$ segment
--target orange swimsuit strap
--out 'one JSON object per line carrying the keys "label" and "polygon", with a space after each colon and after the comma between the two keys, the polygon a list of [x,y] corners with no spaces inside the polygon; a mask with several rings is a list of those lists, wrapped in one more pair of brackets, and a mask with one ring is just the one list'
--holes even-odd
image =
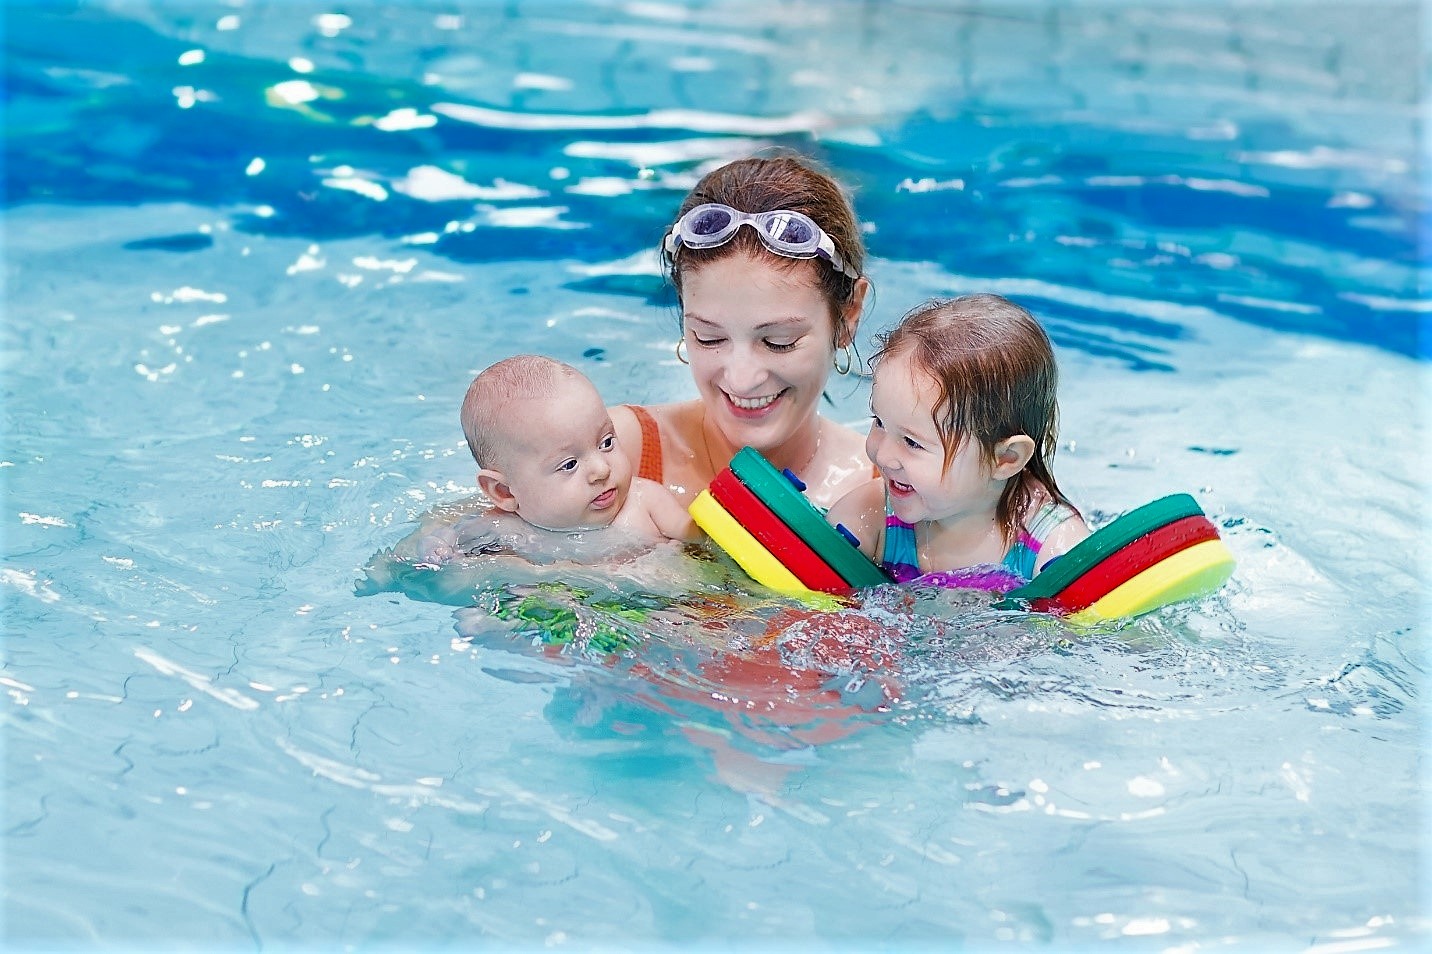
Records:
{"label": "orange swimsuit strap", "polygon": [[663,462],[660,432],[656,421],[643,406],[625,405],[637,419],[641,433],[641,451],[637,476],[663,484]]}

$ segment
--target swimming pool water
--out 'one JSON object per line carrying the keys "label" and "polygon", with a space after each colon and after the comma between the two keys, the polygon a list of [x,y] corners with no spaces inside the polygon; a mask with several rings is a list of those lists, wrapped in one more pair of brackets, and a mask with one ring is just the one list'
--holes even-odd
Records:
{"label": "swimming pool water", "polygon": [[[1350,951],[1426,945],[1426,406],[1425,18],[1419,5],[942,4],[148,3],[9,4],[5,9],[4,594],[3,942],[13,949],[567,947],[952,948]],[[625,626],[642,640],[628,652],[548,651],[493,619],[503,589],[472,568],[421,573],[384,560],[423,514],[473,491],[455,408],[474,370],[516,350],[540,350],[580,365],[611,399],[658,402],[692,393],[652,251],[681,195],[707,165],[776,144],[816,154],[856,190],[877,287],[864,342],[925,296],[989,289],[1019,299],[1046,320],[1062,361],[1060,484],[1099,520],[1173,491],[1197,495],[1240,561],[1219,596],[1088,634],[948,596],[909,610],[887,593],[823,626],[877,637],[878,673],[780,669],[813,661],[787,603],[732,589],[721,568],[659,553],[609,578],[563,573],[593,599],[562,597],[583,626]],[[866,392],[854,381],[831,388],[832,415],[863,427]],[[783,633],[783,657],[759,650],[768,626]],[[612,607],[649,609],[636,624]]]}

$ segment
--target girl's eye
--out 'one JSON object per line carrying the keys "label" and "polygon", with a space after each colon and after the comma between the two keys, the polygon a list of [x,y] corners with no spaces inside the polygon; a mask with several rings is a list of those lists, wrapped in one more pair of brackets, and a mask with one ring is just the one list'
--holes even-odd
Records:
{"label": "girl's eye", "polygon": [[598,446],[601,451],[606,452],[610,451],[616,447],[616,439],[614,434],[607,434],[600,442]]}
{"label": "girl's eye", "polygon": [[559,472],[569,473],[575,471],[578,461],[574,458],[570,458],[563,461],[558,467]]}
{"label": "girl's eye", "polygon": [[784,352],[792,350],[797,344],[799,339],[788,341],[777,341],[769,339],[765,339],[765,345],[774,352]]}
{"label": "girl's eye", "polygon": [[693,334],[693,339],[698,346],[705,347],[713,347],[722,343],[724,339],[716,338],[707,338],[705,339]]}

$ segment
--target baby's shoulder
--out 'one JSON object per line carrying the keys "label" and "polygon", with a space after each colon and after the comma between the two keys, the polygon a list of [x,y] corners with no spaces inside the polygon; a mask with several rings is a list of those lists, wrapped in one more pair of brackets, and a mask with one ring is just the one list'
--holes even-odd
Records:
{"label": "baby's shoulder", "polygon": [[648,534],[657,533],[664,518],[679,510],[683,512],[685,508],[666,485],[634,475],[629,486],[626,502],[614,525]]}
{"label": "baby's shoulder", "polygon": [[668,498],[675,499],[674,495],[665,485],[649,479],[638,476],[632,476],[629,492],[629,499],[648,501],[653,499]]}

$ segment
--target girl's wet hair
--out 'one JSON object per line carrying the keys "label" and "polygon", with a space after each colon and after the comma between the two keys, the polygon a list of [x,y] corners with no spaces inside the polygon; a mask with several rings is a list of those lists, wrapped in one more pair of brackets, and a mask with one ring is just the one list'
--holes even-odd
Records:
{"label": "girl's wet hair", "polygon": [[1034,451],[1026,467],[1006,484],[997,508],[997,518],[1007,540],[1012,543],[1020,529],[1017,516],[1025,513],[1040,484],[1056,502],[1074,508],[1058,487],[1050,466],[1058,444],[1057,367],[1049,338],[1030,311],[998,295],[980,294],[927,301],[908,312],[894,329],[878,338],[872,368],[893,355],[907,355],[915,370],[925,372],[936,384],[938,399],[931,415],[942,442],[946,470],[966,439],[977,440],[987,462],[993,464],[996,445],[1008,437],[1023,434],[1034,440]]}
{"label": "girl's wet hair", "polygon": [[[826,232],[840,255],[859,275],[864,273],[865,250],[853,206],[837,181],[807,158],[785,155],[741,159],[726,164],[703,176],[682,203],[673,222],[701,203],[720,203],[750,214],[784,209],[806,214]],[[763,257],[773,265],[784,269],[815,268],[822,291],[829,305],[837,347],[841,329],[841,308],[852,300],[856,281],[820,259],[795,259],[782,257],[766,249],[752,229],[742,227],[728,243],[712,248],[694,249],[681,245],[673,252],[662,252],[669,279],[681,299],[683,275],[738,252]]]}

